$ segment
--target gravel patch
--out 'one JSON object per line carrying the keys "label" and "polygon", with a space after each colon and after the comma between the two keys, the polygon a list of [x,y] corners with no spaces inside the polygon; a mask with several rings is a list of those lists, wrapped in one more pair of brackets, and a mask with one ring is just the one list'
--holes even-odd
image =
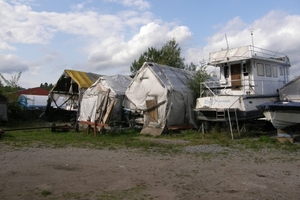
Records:
{"label": "gravel patch", "polygon": [[[50,148],[46,147],[32,148],[16,148],[0,144],[0,161],[1,165],[0,176],[0,200],[25,199],[35,200],[46,199],[66,200],[81,199],[89,200],[98,199],[146,199],[161,200],[170,199],[175,200],[224,199],[299,199],[300,195],[300,151],[287,153],[283,151],[263,149],[258,151],[234,147],[226,147],[214,144],[210,145],[197,145],[184,147],[185,151],[190,153],[169,154],[145,151],[138,149],[96,149],[67,147],[63,148]],[[164,140],[167,144],[179,141]],[[208,157],[200,155],[203,153],[211,153]]]}
{"label": "gravel patch", "polygon": [[184,150],[190,153],[222,153],[232,151],[234,150],[232,148],[224,147],[219,146],[221,145],[212,144],[210,145],[203,145],[189,146],[185,147]]}

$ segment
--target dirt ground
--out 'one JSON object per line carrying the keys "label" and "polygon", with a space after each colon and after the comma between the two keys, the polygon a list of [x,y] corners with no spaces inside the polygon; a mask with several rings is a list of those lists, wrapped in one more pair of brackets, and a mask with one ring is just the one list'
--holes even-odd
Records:
{"label": "dirt ground", "polygon": [[118,149],[111,150],[103,149],[63,148],[59,149],[47,148],[22,148],[18,149],[3,145],[0,148],[0,199],[4,200],[23,199],[79,199],[83,200],[102,199],[153,199],[162,200],[173,199],[268,199],[300,199],[300,152],[291,153],[271,150],[263,150],[259,151],[230,149],[216,146],[206,146],[192,147],[183,153],[172,154],[156,152],[144,152],[140,150]]}

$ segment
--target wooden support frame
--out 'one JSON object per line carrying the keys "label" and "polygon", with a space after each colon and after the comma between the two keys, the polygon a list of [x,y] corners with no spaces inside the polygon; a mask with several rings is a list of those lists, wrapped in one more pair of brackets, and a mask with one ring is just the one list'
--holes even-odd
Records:
{"label": "wooden support frame", "polygon": [[109,129],[109,128],[108,124],[105,124],[97,122],[95,123],[96,122],[86,121],[79,121],[80,125],[81,124],[89,125],[87,127],[87,134],[89,134],[91,130],[92,127],[94,127],[94,136],[97,136],[97,129],[98,127],[102,128]]}

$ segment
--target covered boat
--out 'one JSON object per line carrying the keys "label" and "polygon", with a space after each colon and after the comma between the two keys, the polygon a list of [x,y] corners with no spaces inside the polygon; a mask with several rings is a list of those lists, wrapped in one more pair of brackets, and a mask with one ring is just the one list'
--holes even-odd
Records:
{"label": "covered boat", "polygon": [[80,111],[78,121],[83,124],[92,123],[99,123],[106,124],[110,122],[121,124],[123,120],[122,117],[123,109],[122,105],[125,98],[125,92],[132,79],[128,76],[124,75],[114,75],[112,76],[103,76],[101,77],[83,93],[83,96],[80,107]]}
{"label": "covered boat", "polygon": [[58,120],[63,121],[76,121],[78,108],[79,108],[83,93],[87,89],[101,76],[94,73],[66,69],[59,78],[57,82],[51,90],[50,90],[45,111],[44,110],[43,118],[53,122]]}
{"label": "covered boat", "polygon": [[155,63],[145,62],[138,72],[136,74],[132,81],[129,85],[125,93],[128,100],[136,107],[136,111],[140,111],[143,117],[143,128],[141,133],[156,135],[161,134],[164,130],[174,126],[180,127],[181,126],[195,127],[196,125],[193,112],[194,104],[194,99],[192,91],[189,88],[186,81],[191,78],[195,73],[195,72],[185,70]]}

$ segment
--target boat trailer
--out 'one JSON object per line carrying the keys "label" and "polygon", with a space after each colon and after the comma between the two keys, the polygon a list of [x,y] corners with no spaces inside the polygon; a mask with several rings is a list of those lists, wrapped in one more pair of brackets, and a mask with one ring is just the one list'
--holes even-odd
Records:
{"label": "boat trailer", "polygon": [[66,124],[64,125],[58,125],[58,126],[54,123],[52,123],[51,126],[45,126],[29,127],[24,127],[8,129],[1,129],[0,127],[0,138],[5,132],[12,131],[26,130],[41,129],[45,129],[50,128],[51,130],[51,132],[55,132],[59,131],[66,132],[70,130],[74,129],[74,127]]}

